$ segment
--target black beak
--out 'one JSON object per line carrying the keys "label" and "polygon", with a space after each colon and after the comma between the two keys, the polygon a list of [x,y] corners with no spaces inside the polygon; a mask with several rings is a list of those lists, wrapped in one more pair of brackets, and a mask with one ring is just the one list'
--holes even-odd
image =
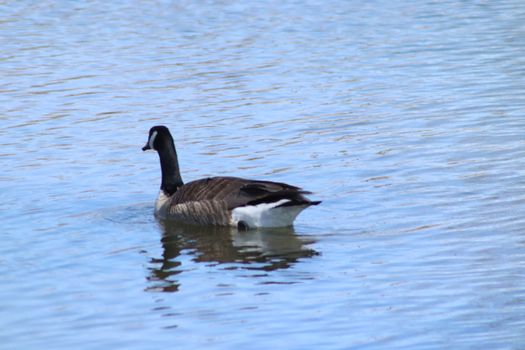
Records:
{"label": "black beak", "polygon": [[149,143],[145,143],[147,144],[143,147],[142,146],[142,151],[150,150],[151,149],[149,145]]}

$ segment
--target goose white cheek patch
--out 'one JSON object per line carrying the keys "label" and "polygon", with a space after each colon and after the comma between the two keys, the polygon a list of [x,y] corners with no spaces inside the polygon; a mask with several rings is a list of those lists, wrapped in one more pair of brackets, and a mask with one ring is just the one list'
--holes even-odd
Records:
{"label": "goose white cheek patch", "polygon": [[154,146],[154,142],[157,135],[157,131],[153,131],[153,132],[149,140],[149,145],[150,149],[155,150]]}

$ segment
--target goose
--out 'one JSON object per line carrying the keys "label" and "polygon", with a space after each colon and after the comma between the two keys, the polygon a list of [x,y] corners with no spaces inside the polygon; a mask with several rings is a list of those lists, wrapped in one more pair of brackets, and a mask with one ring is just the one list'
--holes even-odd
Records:
{"label": "goose", "polygon": [[285,227],[292,226],[295,219],[302,210],[314,205],[318,205],[322,201],[311,201],[303,195],[312,193],[285,183],[254,180],[227,176],[209,177],[184,183],[181,177],[176,149],[172,135],[166,126],[161,125],[152,127],[149,131],[148,141],[142,150],[156,150],[159,156],[162,176],[160,190],[155,205],[155,215],[160,218],[200,225],[231,226],[244,230],[265,227]]}

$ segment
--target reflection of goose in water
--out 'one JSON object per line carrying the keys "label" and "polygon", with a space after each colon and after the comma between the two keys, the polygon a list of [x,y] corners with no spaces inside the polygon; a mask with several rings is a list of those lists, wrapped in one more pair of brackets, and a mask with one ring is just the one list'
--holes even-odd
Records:
{"label": "reflection of goose in water", "polygon": [[[147,290],[170,292],[177,291],[179,286],[177,276],[187,269],[178,258],[182,255],[190,255],[195,263],[205,262],[217,265],[228,263],[228,269],[237,268],[253,270],[270,271],[288,268],[300,259],[315,256],[317,252],[305,246],[315,242],[311,239],[303,239],[294,234],[293,228],[251,230],[243,232],[227,227],[206,227],[176,223],[168,221],[159,221],[163,231],[162,244],[163,250],[162,259],[151,259],[150,275],[148,279],[152,284]],[[232,268],[231,263],[239,265]]]}

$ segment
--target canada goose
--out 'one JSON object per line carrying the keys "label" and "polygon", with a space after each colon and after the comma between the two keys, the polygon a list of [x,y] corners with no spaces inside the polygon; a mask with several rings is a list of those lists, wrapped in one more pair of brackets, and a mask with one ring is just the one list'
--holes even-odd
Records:
{"label": "canada goose", "polygon": [[184,184],[181,177],[175,145],[169,129],[164,126],[155,126],[150,129],[148,141],[142,150],[156,150],[159,154],[162,176],[160,190],[155,207],[155,215],[165,219],[172,219],[188,223],[206,225],[233,226],[243,230],[251,228],[264,227],[282,227],[291,226],[294,220],[302,210],[312,205],[317,205],[321,201],[311,201],[303,195],[309,193],[297,187],[282,183],[244,179],[235,177],[213,177],[197,180]]}

